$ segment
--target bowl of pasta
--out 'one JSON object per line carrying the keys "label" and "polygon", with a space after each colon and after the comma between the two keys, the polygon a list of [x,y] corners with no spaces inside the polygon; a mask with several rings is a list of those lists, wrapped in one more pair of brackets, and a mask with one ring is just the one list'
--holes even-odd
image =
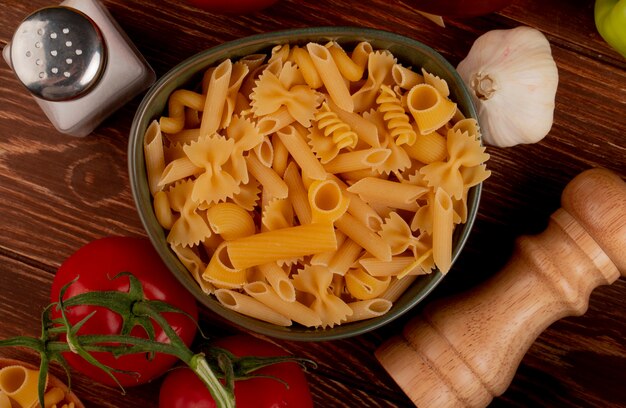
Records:
{"label": "bowl of pasta", "polygon": [[441,55],[420,42],[388,32],[353,27],[324,27],[273,32],[225,43],[189,58],[164,75],[146,94],[134,118],[129,141],[129,170],[133,195],[144,228],[165,263],[201,304],[229,321],[262,334],[293,340],[331,340],[356,335],[378,328],[405,313],[425,298],[448,272],[463,247],[475,219],[483,180],[489,176],[476,113],[467,89],[453,67]]}

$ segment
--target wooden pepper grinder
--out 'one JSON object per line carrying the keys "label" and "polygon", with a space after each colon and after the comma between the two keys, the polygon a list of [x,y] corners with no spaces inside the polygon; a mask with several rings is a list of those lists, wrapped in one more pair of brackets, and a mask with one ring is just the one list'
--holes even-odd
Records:
{"label": "wooden pepper grinder", "polygon": [[585,313],[592,290],[600,285],[610,284],[626,273],[626,183],[616,174],[604,169],[592,169],[582,173],[567,185],[562,195],[562,207],[552,214],[547,229],[539,235],[518,238],[512,258],[502,271],[483,284],[460,296],[431,303],[421,315],[409,322],[400,335],[389,340],[376,351],[376,357],[417,407],[486,407],[494,397],[502,394],[510,384],[522,358],[539,334],[555,321],[563,317]]}

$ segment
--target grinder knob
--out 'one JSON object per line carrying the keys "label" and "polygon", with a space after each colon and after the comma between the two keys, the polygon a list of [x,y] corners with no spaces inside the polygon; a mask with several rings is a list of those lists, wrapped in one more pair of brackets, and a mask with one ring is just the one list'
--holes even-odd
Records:
{"label": "grinder knob", "polygon": [[402,334],[387,341],[376,352],[376,357],[413,402],[419,407],[485,407],[508,387],[525,353],[542,331],[555,321],[565,316],[582,315],[587,310],[590,293],[599,285],[611,284],[621,276],[626,276],[626,183],[616,174],[604,169],[592,169],[581,173],[567,185],[562,195],[562,207],[552,214],[547,229],[539,235],[519,237],[512,258],[498,274],[472,290],[455,297],[434,302],[426,307],[424,312],[406,325]]}

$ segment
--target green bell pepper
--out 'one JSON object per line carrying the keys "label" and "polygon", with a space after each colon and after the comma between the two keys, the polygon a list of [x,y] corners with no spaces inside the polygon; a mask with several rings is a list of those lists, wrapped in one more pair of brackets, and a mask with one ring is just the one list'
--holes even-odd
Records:
{"label": "green bell pepper", "polygon": [[594,10],[594,17],[597,30],[607,43],[613,47],[619,53],[626,58],[626,0],[596,0]]}

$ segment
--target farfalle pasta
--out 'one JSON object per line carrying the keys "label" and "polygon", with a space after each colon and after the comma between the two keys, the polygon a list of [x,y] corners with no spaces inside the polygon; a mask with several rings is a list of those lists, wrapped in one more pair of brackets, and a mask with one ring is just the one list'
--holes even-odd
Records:
{"label": "farfalle pasta", "polygon": [[489,157],[481,145],[478,122],[462,117],[444,80],[422,68],[404,66],[388,50],[375,50],[369,42],[360,42],[350,50],[332,41],[325,43],[285,44],[275,46],[268,55],[255,54],[235,60],[225,60],[207,69],[197,87],[173,91],[166,112],[147,129],[144,146],[146,168],[157,221],[168,231],[167,239],[175,253],[206,294],[215,297],[225,308],[281,326],[294,324],[323,328],[379,316],[389,311],[395,301],[414,280],[437,269],[445,274],[451,265],[454,229],[467,220],[467,191],[490,176],[485,164]]}

